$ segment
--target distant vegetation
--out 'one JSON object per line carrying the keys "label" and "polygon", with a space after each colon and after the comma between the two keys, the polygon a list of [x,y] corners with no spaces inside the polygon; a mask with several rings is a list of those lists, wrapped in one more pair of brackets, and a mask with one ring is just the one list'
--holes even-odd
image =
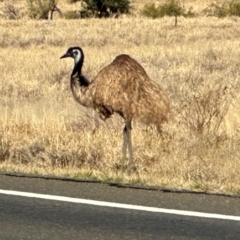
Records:
{"label": "distant vegetation", "polygon": [[207,7],[200,13],[196,13],[192,11],[192,8],[187,9],[182,5],[180,1],[176,0],[168,0],[163,4],[158,6],[157,7],[155,3],[145,4],[145,5],[141,10],[141,14],[147,17],[155,19],[157,18],[161,18],[165,16],[173,16],[175,19],[175,26],[177,26],[178,17],[182,16],[185,17],[194,17],[198,15],[209,16],[215,16],[221,18],[229,16],[240,16],[240,0],[232,0],[229,2],[217,3],[213,3],[211,4]]}
{"label": "distant vegetation", "polygon": [[47,19],[51,20],[53,17],[53,12],[56,11],[61,15],[63,15],[62,14],[59,8],[57,8],[58,0],[26,0],[27,2],[28,11],[28,15],[30,18],[39,19]]}
{"label": "distant vegetation", "polygon": [[142,15],[152,18],[160,18],[166,16],[173,16],[175,19],[175,28],[177,25],[178,17],[182,16],[185,17],[194,17],[196,14],[190,9],[186,10],[180,3],[178,0],[167,0],[167,2],[162,5],[157,6],[153,3],[149,4],[146,4],[141,11]]}
{"label": "distant vegetation", "polygon": [[208,16],[216,16],[220,18],[221,18],[229,16],[240,16],[240,0],[232,0],[229,2],[225,2],[221,4],[212,3],[209,7],[205,9],[204,13]]}
{"label": "distant vegetation", "polygon": [[15,7],[11,4],[9,3],[5,3],[3,9],[3,13],[6,18],[14,20],[12,19],[16,19],[15,20],[20,18],[20,13],[19,8]]}
{"label": "distant vegetation", "polygon": [[[116,17],[124,13],[129,13],[131,8],[130,4],[130,0],[69,0],[70,3],[74,3],[82,1],[81,2],[82,8],[79,13],[81,18],[87,18],[94,17],[101,18]],[[68,15],[69,19],[70,15]]]}
{"label": "distant vegetation", "polygon": [[[136,4],[142,2],[137,0],[132,1],[128,0],[65,0],[65,6],[63,0],[61,2],[61,10],[58,6],[59,0],[25,0],[21,1],[22,5],[16,4],[15,0],[9,0],[1,4],[1,9],[2,11],[1,16],[5,18],[15,20],[20,19],[26,16],[33,19],[53,19],[53,12],[58,12],[59,16],[67,19],[90,18],[102,18],[117,17],[123,14],[130,14],[136,10]],[[137,8],[140,12],[141,15],[154,19],[166,16],[174,17],[175,21],[175,26],[177,26],[179,17],[191,17],[204,16],[209,17],[213,16],[221,18],[232,16],[240,17],[240,0],[234,0],[214,2],[210,1],[204,5],[202,3],[200,10],[197,6],[198,12],[194,11],[190,1],[187,3],[188,7],[184,7],[183,1],[179,0],[167,0],[161,4],[157,5],[153,1],[141,7]],[[82,4],[76,5],[78,9],[68,10],[67,5],[79,2]],[[195,3],[194,7],[196,7]]]}

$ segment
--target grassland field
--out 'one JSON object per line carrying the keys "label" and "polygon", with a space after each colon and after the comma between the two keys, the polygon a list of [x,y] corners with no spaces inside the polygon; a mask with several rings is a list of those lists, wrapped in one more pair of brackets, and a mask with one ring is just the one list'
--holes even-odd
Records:
{"label": "grassland field", "polygon": [[[178,27],[174,28],[174,20],[170,17],[153,20],[136,15],[117,19],[88,19],[74,20],[58,19],[51,21],[24,19],[14,20],[0,19],[0,71],[1,75],[0,88],[0,170],[49,175],[65,176],[121,182],[142,185],[152,185],[178,189],[182,188],[202,191],[240,194],[240,97],[239,93],[240,65],[240,18],[230,17],[222,19],[212,17],[180,18]],[[69,86],[69,79],[73,64],[72,60],[59,61],[60,56],[71,46],[81,46],[85,53],[84,74],[91,79],[118,54],[125,53],[135,58],[145,69],[150,77],[161,85],[167,92],[171,101],[172,109],[169,122],[163,126],[163,134],[160,138],[154,127],[142,125],[138,122],[134,122],[132,130],[134,158],[138,171],[130,175],[122,174],[115,169],[115,163],[119,162],[121,156],[123,120],[116,115],[106,122],[102,122],[92,110],[82,107],[74,101]],[[195,9],[203,9],[210,1],[184,1],[187,6],[193,5]],[[75,6],[60,1],[59,6],[70,9]],[[140,8],[146,1],[136,1],[135,4]],[[24,1],[18,1],[19,7],[24,8]]]}

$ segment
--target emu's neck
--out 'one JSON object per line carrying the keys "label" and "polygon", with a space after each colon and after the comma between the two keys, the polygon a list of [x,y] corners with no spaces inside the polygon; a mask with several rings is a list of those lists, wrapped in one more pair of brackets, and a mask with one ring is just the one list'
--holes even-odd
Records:
{"label": "emu's neck", "polygon": [[75,60],[75,64],[71,75],[71,89],[75,100],[81,104],[82,105],[88,107],[92,107],[92,97],[91,99],[89,88],[90,82],[83,74],[82,76],[82,71],[83,59],[80,59],[77,63]]}
{"label": "emu's neck", "polygon": [[75,61],[74,67],[72,72],[71,77],[79,76],[82,75],[82,68],[84,59],[83,55],[81,59],[74,59],[74,63]]}

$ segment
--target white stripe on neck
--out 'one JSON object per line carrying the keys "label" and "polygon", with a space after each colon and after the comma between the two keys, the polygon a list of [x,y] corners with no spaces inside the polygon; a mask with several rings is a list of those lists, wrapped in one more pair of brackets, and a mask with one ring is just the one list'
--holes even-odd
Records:
{"label": "white stripe on neck", "polygon": [[77,64],[80,60],[82,57],[81,51],[79,50],[75,50],[73,51],[74,55],[75,64]]}

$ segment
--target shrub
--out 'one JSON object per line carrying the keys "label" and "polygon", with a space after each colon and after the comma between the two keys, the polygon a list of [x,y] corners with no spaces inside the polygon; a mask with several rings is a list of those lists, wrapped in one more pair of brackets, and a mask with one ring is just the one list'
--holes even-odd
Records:
{"label": "shrub", "polygon": [[227,4],[225,3],[221,4],[223,5],[218,5],[214,3],[212,4],[205,9],[203,13],[205,14],[203,15],[212,16],[216,16],[220,18],[225,17],[228,15],[228,11]]}
{"label": "shrub", "polygon": [[221,18],[229,16],[240,16],[240,0],[233,0],[229,2],[225,2],[219,5],[215,3],[212,4],[205,9],[203,13],[208,16],[215,16]]}
{"label": "shrub", "polygon": [[30,18],[39,19],[52,19],[53,12],[56,11],[60,14],[60,17],[62,14],[59,8],[57,8],[57,4],[58,0],[27,0],[28,11],[28,15]]}
{"label": "shrub", "polygon": [[181,96],[179,96],[179,100],[181,103],[177,108],[181,117],[181,124],[185,125],[186,129],[189,129],[191,133],[196,136],[204,134],[216,134],[224,120],[229,109],[231,103],[234,97],[233,89],[236,89],[237,86],[228,86],[222,83],[216,84],[211,83],[213,82],[206,82],[202,77],[190,75],[184,83],[184,87],[182,87]]}
{"label": "shrub", "polygon": [[66,19],[77,19],[81,18],[80,12],[78,11],[69,11],[65,13],[64,16]]}
{"label": "shrub", "polygon": [[161,12],[161,8],[159,7],[155,7],[157,6],[153,3],[149,4],[144,5],[143,9],[141,10],[141,14],[147,17],[155,19],[160,17],[164,17],[160,14],[162,14]]}
{"label": "shrub", "polygon": [[9,3],[5,3],[3,9],[4,16],[9,19],[19,19],[20,17],[20,12],[18,8],[17,8],[13,5]]}
{"label": "shrub", "polygon": [[238,0],[233,0],[229,3],[228,7],[228,11],[230,16],[240,16],[240,1]]}

